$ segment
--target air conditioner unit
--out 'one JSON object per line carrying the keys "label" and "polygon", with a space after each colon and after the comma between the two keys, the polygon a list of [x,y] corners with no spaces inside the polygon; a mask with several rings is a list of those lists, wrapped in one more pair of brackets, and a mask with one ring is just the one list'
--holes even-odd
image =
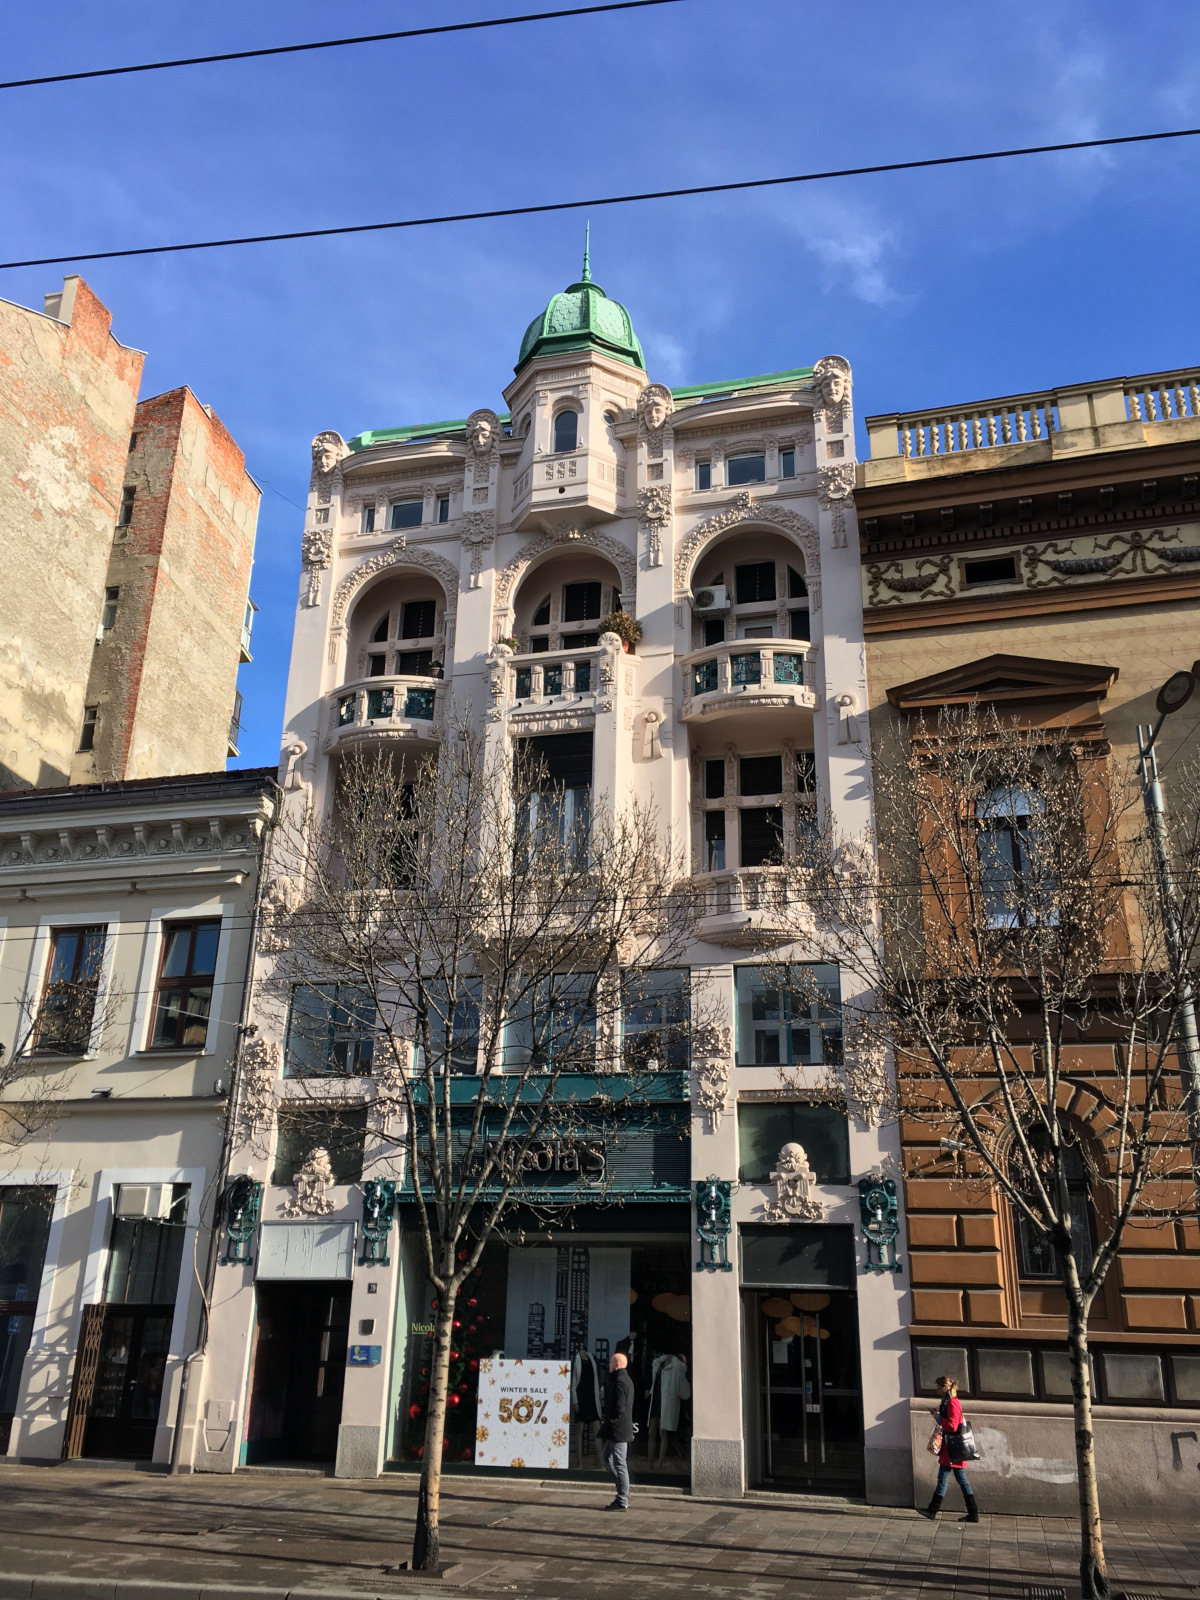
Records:
{"label": "air conditioner unit", "polygon": [[692,597],[693,612],[698,613],[727,611],[730,607],[730,600],[726,588],[720,585],[695,590]]}
{"label": "air conditioner unit", "polygon": [[171,1184],[123,1184],[119,1187],[115,1210],[117,1216],[123,1218],[137,1218],[159,1220],[169,1217],[171,1208],[172,1188]]}

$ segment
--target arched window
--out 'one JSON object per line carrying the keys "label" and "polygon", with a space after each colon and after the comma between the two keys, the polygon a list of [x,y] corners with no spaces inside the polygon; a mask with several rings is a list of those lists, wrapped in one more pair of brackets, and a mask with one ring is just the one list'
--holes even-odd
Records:
{"label": "arched window", "polygon": [[531,416],[527,413],[521,420],[518,429],[518,435],[519,439],[524,440],[529,435],[531,424]]}
{"label": "arched window", "polygon": [[551,596],[547,594],[533,615],[532,622],[534,626],[550,624]]}
{"label": "arched window", "polygon": [[[1090,1187],[1083,1152],[1077,1142],[1070,1142],[1071,1134],[1065,1129],[1060,1158],[1066,1182],[1071,1233],[1076,1263],[1082,1277],[1090,1268],[1095,1246]],[[1019,1270],[1021,1278],[1058,1278],[1059,1271],[1052,1246],[1047,1239],[1018,1212],[1013,1212],[1018,1251]],[[1043,1181],[1047,1182],[1053,1199],[1053,1160],[1045,1134],[1041,1128],[1034,1128],[1029,1135],[1030,1146],[1043,1163]]]}
{"label": "arched window", "polygon": [[371,642],[375,643],[387,641],[388,636],[389,614],[385,614],[380,621],[371,637]]}
{"label": "arched window", "polygon": [[554,420],[554,453],[572,452],[577,448],[578,428],[578,415],[573,411],[567,410],[559,413]]}

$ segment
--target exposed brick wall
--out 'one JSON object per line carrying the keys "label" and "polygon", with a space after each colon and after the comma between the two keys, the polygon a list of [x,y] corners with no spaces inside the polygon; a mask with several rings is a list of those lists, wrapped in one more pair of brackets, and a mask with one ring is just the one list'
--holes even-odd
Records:
{"label": "exposed brick wall", "polygon": [[130,526],[117,532],[106,582],[121,589],[116,625],[95,655],[87,697],[104,708],[93,762],[79,757],[71,777],[77,782],[214,770],[224,765],[252,561],[259,492],[246,473],[243,453],[214,414],[205,410],[188,388],[183,388],[140,402],[135,418],[136,446],[129,455],[126,482],[136,490]]}
{"label": "exposed brick wall", "polygon": [[89,676],[144,356],[111,336],[111,315],[82,280],[70,277],[49,316],[0,300],[0,521],[9,555],[0,592],[0,789],[66,783],[80,734]]}

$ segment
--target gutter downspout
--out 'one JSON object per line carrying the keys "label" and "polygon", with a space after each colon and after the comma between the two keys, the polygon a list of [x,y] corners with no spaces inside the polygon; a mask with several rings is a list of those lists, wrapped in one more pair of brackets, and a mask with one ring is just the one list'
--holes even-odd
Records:
{"label": "gutter downspout", "polygon": [[[261,850],[249,935],[242,1003],[238,1022],[229,1099],[227,1105],[226,1126],[214,1197],[214,1209],[228,1175],[231,1129],[235,1123],[241,1085],[237,1067],[241,1044],[246,1035],[252,992],[252,979],[263,895],[268,879],[267,867],[270,839],[269,833]],[[214,1285],[217,1253],[217,1229],[215,1223],[211,1231],[205,1281],[201,1281],[193,1252],[193,1270],[201,1295],[201,1321],[197,1344],[184,1360],[180,1394],[176,1408],[169,1471],[171,1475],[192,1473],[193,1467],[180,1462],[182,1434],[194,1363],[206,1353],[210,1322],[211,1291]],[[268,829],[274,830],[282,814],[283,793],[277,781],[273,781],[274,808],[267,822]]]}

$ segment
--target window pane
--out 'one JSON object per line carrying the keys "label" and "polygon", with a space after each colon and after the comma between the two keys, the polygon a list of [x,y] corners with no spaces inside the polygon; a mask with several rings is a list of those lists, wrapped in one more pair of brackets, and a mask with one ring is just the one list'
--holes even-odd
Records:
{"label": "window pane", "polygon": [[601,617],[601,595],[602,585],[598,582],[565,584],[563,594],[563,621],[574,622]]}
{"label": "window pane", "polygon": [[[1072,1393],[1071,1384],[1070,1358],[1065,1352],[1041,1351],[1043,1393],[1049,1399],[1070,1398]],[[1093,1396],[1095,1391],[1093,1378],[1091,1385]],[[1089,1372],[1091,1369],[1091,1360],[1089,1356]]]}
{"label": "window pane", "polygon": [[211,1010],[212,988],[207,986],[191,986],[180,1014],[178,1043],[182,1047],[203,1047],[206,1041],[208,1022]]}
{"label": "window pane", "polygon": [[781,793],[783,788],[782,758],[779,754],[756,757],[742,757],[739,764],[739,793],[743,795],[774,794]]}
{"label": "window pane", "polygon": [[1118,1352],[1106,1350],[1103,1355],[1105,1385],[1109,1399],[1161,1403],[1164,1399],[1164,1390],[1161,1360],[1156,1352]]}
{"label": "window pane", "polygon": [[1200,1355],[1184,1355],[1176,1354],[1171,1357],[1173,1370],[1176,1400],[1181,1404],[1200,1405]]}
{"label": "window pane", "polygon": [[765,481],[765,455],[756,454],[728,458],[727,463],[727,484],[731,486]]}
{"label": "window pane", "polygon": [[53,983],[73,980],[75,973],[75,964],[82,937],[82,931],[71,931],[65,930],[55,934],[49,981]]}
{"label": "window pane", "polygon": [[809,1063],[841,1059],[840,982],[836,964],[795,964],[795,989],[780,996],[767,969],[749,966],[735,968],[738,1022],[737,1059],[739,1065]]}
{"label": "window pane", "polygon": [[810,615],[808,609],[794,610],[790,612],[790,638],[804,640],[811,640]]}
{"label": "window pane", "polygon": [[704,816],[705,862],[703,870],[710,871],[724,871],[726,867],[726,813],[722,810],[706,812]]}
{"label": "window pane", "polygon": [[161,977],[167,979],[182,978],[188,970],[188,958],[192,932],[189,924],[163,930],[165,934],[165,953]]}
{"label": "window pane", "polygon": [[723,759],[705,761],[704,794],[705,799],[721,799],[724,794],[725,772],[725,763]]}
{"label": "window pane", "polygon": [[696,489],[702,491],[711,489],[711,462],[697,462],[696,467]]}
{"label": "window pane", "polygon": [[688,1065],[688,1025],[690,1013],[690,975],[687,969],[661,969],[625,975],[623,982],[623,1013],[622,1028],[625,1066],[642,1069],[655,1060],[661,1067],[684,1068]]}
{"label": "window pane", "polygon": [[55,1192],[50,1188],[7,1186],[0,1189],[0,1300],[30,1302],[32,1308],[37,1303]]}
{"label": "window pane", "polygon": [[435,633],[436,619],[436,605],[432,599],[405,603],[402,613],[401,637],[405,639],[431,637]]}
{"label": "window pane", "polygon": [[793,478],[795,474],[795,450],[786,450],[781,452],[780,459],[780,475],[784,478]]}
{"label": "window pane", "polygon": [[183,989],[160,989],[157,1006],[152,1041],[153,1046],[174,1046],[177,1042],[183,1003]]}
{"label": "window pane", "polygon": [[310,1076],[331,1073],[361,1074],[369,1072],[372,1059],[375,1012],[369,993],[352,985],[329,984],[320,986],[298,985],[293,989],[285,1045],[285,1071],[290,1076]]}
{"label": "window pane", "polygon": [[424,676],[428,674],[432,661],[432,651],[428,649],[414,651],[404,651],[399,653],[396,660],[397,674],[407,676]]}
{"label": "window pane", "polygon": [[563,411],[554,420],[554,451],[558,453],[575,450],[577,443],[578,417],[574,411]]}
{"label": "window pane", "polygon": [[1035,1395],[1032,1352],[1018,1348],[980,1347],[976,1352],[980,1394],[1018,1395],[1031,1398]]}
{"label": "window pane", "polygon": [[392,506],[390,524],[391,528],[395,529],[419,526],[422,520],[423,503],[420,499],[396,503]]}
{"label": "window pane", "polygon": [[367,1113],[366,1106],[300,1104],[285,1104],[279,1108],[275,1164],[271,1181],[275,1185],[292,1185],[297,1172],[315,1149],[321,1148],[327,1150],[336,1184],[356,1183],[361,1180]]}
{"label": "window pane", "polygon": [[949,1376],[955,1380],[961,1393],[969,1393],[967,1348],[924,1345],[914,1345],[917,1387],[927,1391],[935,1390],[939,1376]]}
{"label": "window pane", "polygon": [[738,565],[736,569],[736,599],[738,604],[747,604],[776,599],[775,565],[773,561]]}
{"label": "window pane", "polygon": [[214,973],[220,930],[220,922],[213,922],[199,925],[196,929],[193,949],[191,970],[194,975],[207,976]]}
{"label": "window pane", "polygon": [[802,1145],[819,1182],[844,1186],[850,1182],[848,1125],[845,1113],[836,1108],[793,1101],[739,1103],[738,1114],[739,1180],[743,1182],[767,1182],[771,1171],[776,1169],[779,1153],[785,1143],[796,1142]]}
{"label": "window pane", "polygon": [[783,813],[780,807],[768,808],[743,809],[739,812],[740,826],[740,866],[751,867],[783,861]]}

